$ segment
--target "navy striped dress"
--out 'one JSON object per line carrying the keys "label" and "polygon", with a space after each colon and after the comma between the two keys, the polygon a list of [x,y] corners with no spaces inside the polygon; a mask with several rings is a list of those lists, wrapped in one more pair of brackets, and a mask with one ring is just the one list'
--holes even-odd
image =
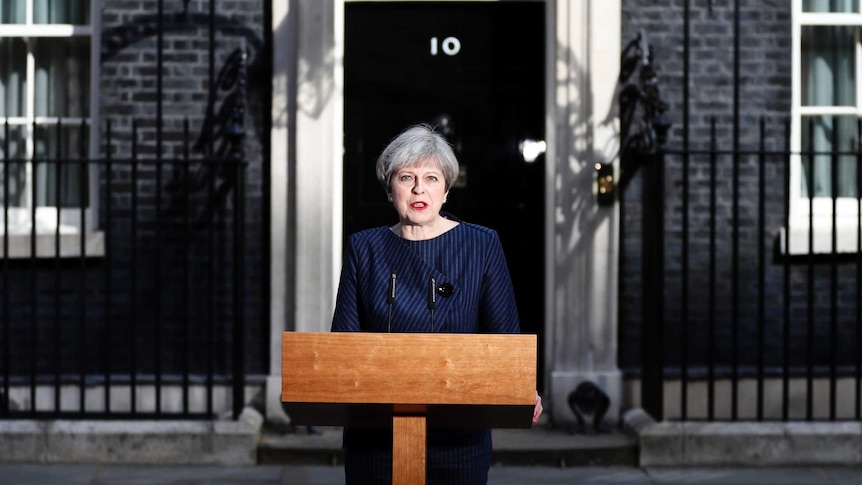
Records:
{"label": "navy striped dress", "polygon": [[[433,276],[438,286],[447,283],[453,288],[450,296],[438,296],[433,316],[433,331],[448,333],[518,333],[520,329],[511,281],[502,247],[495,231],[478,225],[461,222],[456,227],[433,239],[417,241],[402,240],[387,227],[380,227],[352,234],[349,239],[336,302],[332,331],[358,331],[387,332],[390,325],[387,291],[390,273],[396,273],[396,298],[392,309],[391,332],[430,332],[432,324],[432,316],[427,304],[429,277]],[[426,479],[428,484],[486,484],[492,446],[490,429],[433,429],[428,430]],[[349,427],[344,430],[345,472],[347,484],[391,484],[391,458],[392,428]]]}

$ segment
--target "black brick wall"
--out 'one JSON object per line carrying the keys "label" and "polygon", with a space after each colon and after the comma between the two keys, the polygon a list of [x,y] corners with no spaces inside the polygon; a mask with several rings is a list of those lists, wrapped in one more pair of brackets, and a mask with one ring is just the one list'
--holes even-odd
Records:
{"label": "black brick wall", "polygon": [[[663,99],[670,105],[666,114],[673,123],[665,159],[665,358],[668,366],[678,366],[681,360],[682,310],[682,185],[683,113],[683,86],[684,2],[677,0],[623,0],[623,45],[643,31],[652,45]],[[689,155],[689,262],[688,297],[689,365],[704,368],[713,341],[717,365],[727,367],[733,360],[733,282],[732,273],[733,155],[719,155],[716,160],[715,308],[711,312],[709,302],[710,192],[708,155]],[[758,363],[758,325],[764,327],[764,357],[767,367],[784,365],[784,266],[775,246],[780,227],[784,227],[786,158],[777,154],[763,157],[765,178],[765,318],[761,321],[758,315],[759,262],[758,197],[759,160],[756,154],[739,155],[739,188],[738,345],[738,363],[745,369]],[[791,11],[789,2],[742,0],[740,9],[739,148],[754,153],[760,145],[759,121],[765,119],[765,150],[786,149],[785,125],[790,115],[791,77]],[[703,150],[710,147],[710,123],[715,118],[718,150],[734,148],[734,1],[698,2],[692,1],[689,82],[689,148]],[[829,261],[819,260],[813,267],[813,336],[808,336],[808,266],[805,258],[792,259],[789,264],[791,291],[789,366],[805,366],[809,341],[813,343],[814,366],[828,366],[836,354],[839,365],[855,364],[857,286],[854,263],[844,256],[837,268],[838,346],[833,352],[829,342],[831,286]],[[637,174],[625,195],[622,288],[621,297],[620,366],[628,371],[640,367],[641,309],[641,173]],[[708,331],[711,315],[715,325],[715,338]]]}
{"label": "black brick wall", "polygon": [[[211,361],[217,373],[230,372],[233,319],[233,233],[235,173],[229,166],[207,163],[208,149],[194,146],[203,133],[217,132],[213,144],[216,156],[225,139],[217,122],[214,131],[204,126],[210,99],[209,2],[165,2],[161,107],[163,115],[161,209],[157,209],[156,167],[157,65],[157,1],[153,0],[103,2],[101,61],[99,90],[101,147],[96,157],[112,159],[110,202],[106,200],[108,173],[103,163],[99,171],[99,229],[109,231],[107,256],[85,261],[13,261],[10,272],[11,368],[12,374],[52,374],[58,363],[62,374],[115,372],[128,374],[134,354],[139,372],[151,373],[159,362],[163,373],[177,374],[187,362],[192,373],[205,373]],[[261,1],[216,1],[214,75],[218,77],[231,52],[244,45],[249,51],[243,138],[245,170],[244,282],[245,372],[263,375],[268,367],[268,212],[267,189],[270,56],[265,44],[268,18]],[[132,213],[132,146],[138,153],[137,211]],[[212,110],[218,115],[233,89],[218,89]],[[138,123],[137,141],[131,138],[133,119]],[[188,175],[183,170],[185,152],[189,152]],[[189,139],[182,133],[187,119]],[[109,146],[107,124],[112,127]],[[188,293],[183,291],[187,273]]]}
{"label": "black brick wall", "polygon": [[[214,44],[210,67],[210,2],[190,2],[165,2],[162,84],[162,157],[181,159],[187,150],[192,160],[206,159],[209,153],[206,140],[208,103],[214,91],[212,111],[218,116],[233,88],[212,90],[209,78],[211,71],[217,83],[230,54],[242,47],[248,49],[243,148],[247,167],[245,175],[244,299],[243,320],[246,330],[246,368],[248,373],[264,373],[268,365],[267,344],[267,264],[264,174],[268,158],[268,135],[269,99],[265,99],[269,56],[265,46],[265,12],[261,1],[215,1]],[[139,259],[139,304],[146,315],[158,293],[168,314],[182,315],[181,278],[185,262],[191,270],[190,326],[198,344],[205,344],[207,330],[211,325],[217,365],[226,370],[231,363],[223,357],[230,349],[232,322],[233,248],[232,235],[234,172],[231,166],[192,162],[187,178],[177,163],[164,166],[161,241],[154,241],[155,187],[154,164],[139,166],[139,248],[144,248]],[[103,11],[102,74],[99,86],[103,120],[111,120],[113,131],[111,149],[113,158],[130,158],[132,118],[138,121],[137,156],[152,160],[156,154],[157,72],[156,0],[128,2],[107,2]],[[176,361],[182,340],[180,328],[183,318],[176,318],[162,330],[166,358]],[[163,285],[159,290],[153,278],[154,247],[162,247]],[[189,249],[182,250],[184,234],[183,215],[189,213],[192,224]],[[219,137],[220,126],[216,123],[213,147],[217,154],[225,139]],[[115,178],[126,179],[129,167],[117,167]],[[183,134],[184,120],[188,122],[192,148]],[[126,213],[120,205],[115,216],[121,220]],[[145,343],[150,325],[143,323]],[[114,256],[121,261],[128,258],[118,251]],[[128,287],[118,291],[129,299]],[[200,365],[207,357],[197,352]]]}

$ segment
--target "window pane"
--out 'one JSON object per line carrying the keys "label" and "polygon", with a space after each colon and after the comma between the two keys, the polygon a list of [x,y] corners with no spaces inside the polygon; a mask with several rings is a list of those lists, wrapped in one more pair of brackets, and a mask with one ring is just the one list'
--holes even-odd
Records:
{"label": "window pane", "polygon": [[90,23],[89,12],[90,8],[89,4],[89,0],[34,0],[34,23],[41,24],[68,24],[85,25]]}
{"label": "window pane", "polygon": [[854,13],[858,11],[858,0],[803,0],[803,11],[806,12],[842,13]]}
{"label": "window pane", "polygon": [[89,94],[90,42],[89,38],[40,38],[34,40],[34,53],[36,60],[35,98],[36,108],[36,116],[59,117],[87,117],[89,112]]}
{"label": "window pane", "polygon": [[13,24],[22,24],[26,22],[26,7],[25,0],[3,0],[0,4],[0,23]]}
{"label": "window pane", "polygon": [[6,117],[25,116],[26,106],[26,45],[22,39],[12,38],[0,38],[0,118]]}
{"label": "window pane", "polygon": [[[77,125],[63,125],[58,129],[57,125],[37,125],[35,144],[36,157],[38,161],[36,165],[36,198],[37,206],[57,206],[57,196],[59,191],[60,207],[81,207],[81,193],[85,196],[84,204],[88,203],[86,197],[88,193],[88,181],[79,161],[87,156],[88,127]],[[60,161],[58,173],[58,160]]]}
{"label": "window pane", "polygon": [[855,106],[855,76],[854,31],[852,27],[802,27],[802,104],[808,106]]}
{"label": "window pane", "polygon": [[6,198],[6,189],[4,180],[8,170],[9,177],[8,181],[9,207],[21,207],[25,205],[26,189],[26,153],[25,130],[23,126],[9,126],[7,139],[5,126],[0,126],[0,163],[0,200],[0,208]]}
{"label": "window pane", "polygon": [[[858,193],[857,186],[857,164],[855,152],[857,146],[856,131],[856,118],[849,116],[815,116],[802,118],[802,184],[801,191],[802,197],[809,197],[809,187],[814,186],[814,197],[832,197],[832,164],[834,158],[838,171],[837,197],[856,197]],[[814,164],[812,173],[809,154],[814,151]],[[833,147],[833,140],[837,142]],[[833,158],[833,149],[836,156]]]}

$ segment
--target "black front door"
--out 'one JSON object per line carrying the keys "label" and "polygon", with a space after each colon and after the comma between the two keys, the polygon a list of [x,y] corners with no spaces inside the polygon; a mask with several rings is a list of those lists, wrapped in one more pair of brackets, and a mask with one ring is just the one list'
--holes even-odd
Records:
{"label": "black front door", "polygon": [[544,84],[545,3],[534,2],[347,2],[345,9],[345,95],[344,236],[369,227],[394,224],[398,220],[374,174],[374,162],[388,141],[409,125],[424,122],[434,126],[450,140],[461,165],[461,178],[450,193],[445,210],[466,221],[484,225],[499,231],[513,279],[523,332],[539,334],[541,366],[544,313],[544,190],[545,156],[531,156],[530,149],[541,145],[545,138]]}

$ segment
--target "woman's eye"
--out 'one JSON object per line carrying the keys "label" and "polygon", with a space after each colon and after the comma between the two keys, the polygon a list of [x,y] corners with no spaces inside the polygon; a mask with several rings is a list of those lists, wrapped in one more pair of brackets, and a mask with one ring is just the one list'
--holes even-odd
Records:
{"label": "woman's eye", "polygon": [[428,176],[428,180],[434,182],[435,182],[439,179],[438,178],[437,176],[430,175],[432,176]]}
{"label": "woman's eye", "polygon": [[412,177],[413,176],[404,174],[399,177],[399,179],[400,181],[405,182],[412,180]]}

